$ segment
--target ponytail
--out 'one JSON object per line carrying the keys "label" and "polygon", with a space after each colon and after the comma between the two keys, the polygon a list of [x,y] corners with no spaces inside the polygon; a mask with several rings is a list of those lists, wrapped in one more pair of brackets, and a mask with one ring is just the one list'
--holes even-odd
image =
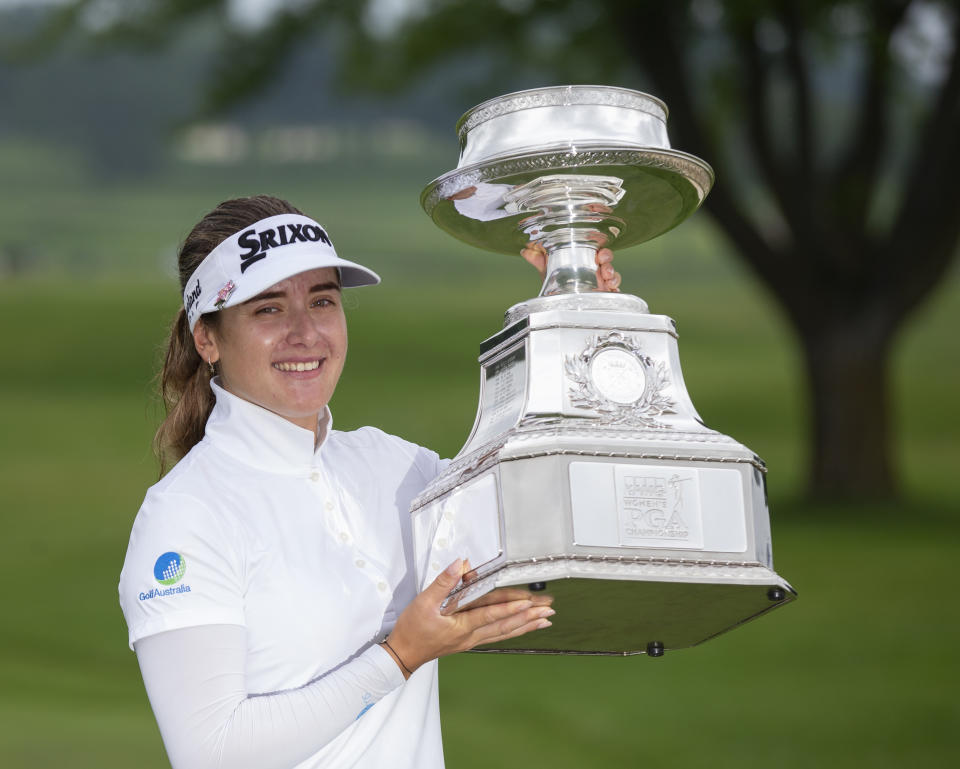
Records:
{"label": "ponytail", "polygon": [[[159,377],[159,388],[166,412],[166,417],[156,432],[153,443],[154,451],[159,459],[161,476],[203,438],[206,422],[215,404],[215,398],[210,386],[210,380],[213,374],[197,352],[187,319],[185,310],[181,307],[171,328],[164,364]],[[199,322],[210,322],[215,315],[211,314],[211,319],[204,318]]]}

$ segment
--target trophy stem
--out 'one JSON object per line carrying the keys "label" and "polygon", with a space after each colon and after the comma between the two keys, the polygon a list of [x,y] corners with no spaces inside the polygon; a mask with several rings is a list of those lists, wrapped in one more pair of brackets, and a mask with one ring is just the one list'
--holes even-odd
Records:
{"label": "trophy stem", "polygon": [[598,290],[598,282],[596,262],[596,247],[575,244],[574,243],[548,250],[546,277],[539,295],[546,296],[569,293],[584,293]]}
{"label": "trophy stem", "polygon": [[597,249],[611,244],[625,228],[624,220],[614,215],[613,210],[624,194],[623,179],[613,176],[577,174],[555,174],[540,176],[503,194],[504,202],[513,206],[518,213],[529,213],[517,226],[532,242],[539,243],[547,253],[547,275],[539,296],[546,296],[568,293],[583,293],[598,290],[595,256]]}

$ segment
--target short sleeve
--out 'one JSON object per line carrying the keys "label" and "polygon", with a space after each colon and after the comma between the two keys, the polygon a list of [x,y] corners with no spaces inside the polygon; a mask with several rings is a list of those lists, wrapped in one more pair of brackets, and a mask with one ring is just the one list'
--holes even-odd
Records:
{"label": "short sleeve", "polygon": [[449,464],[451,460],[440,458],[437,453],[429,449],[422,447],[417,447],[417,463],[424,477],[425,481],[430,481],[444,471]]}
{"label": "short sleeve", "polygon": [[128,627],[130,648],[139,639],[165,631],[207,624],[231,624],[245,626],[243,606],[243,554],[237,534],[214,512],[192,495],[166,492],[150,492],[134,522],[119,585],[120,602]]}

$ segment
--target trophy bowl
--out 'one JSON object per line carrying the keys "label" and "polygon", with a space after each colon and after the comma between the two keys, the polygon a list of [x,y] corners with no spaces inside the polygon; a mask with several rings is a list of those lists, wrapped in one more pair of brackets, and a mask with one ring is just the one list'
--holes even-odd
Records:
{"label": "trophy bowl", "polygon": [[458,125],[461,152],[458,167],[427,185],[420,201],[436,224],[459,239],[489,251],[513,254],[535,244],[547,253],[546,276],[539,295],[508,309],[503,329],[480,344],[480,404],[471,434],[454,460],[411,504],[417,578],[424,587],[457,556],[469,559],[473,570],[448,596],[444,611],[462,611],[496,588],[518,586],[551,591],[557,611],[551,628],[477,649],[495,652],[652,655],[697,644],[793,600],[797,593],[773,569],[764,462],[746,446],[706,426],[692,404],[680,368],[676,326],[668,316],[652,314],[638,296],[598,291],[595,258],[598,247],[619,249],[651,239],[679,224],[699,207],[713,184],[713,172],[705,161],[670,148],[666,130],[667,108],[659,99],[635,91],[601,86],[563,86],[520,92],[490,100],[467,112]]}
{"label": "trophy bowl", "polygon": [[599,247],[623,248],[647,241],[675,227],[698,208],[713,185],[712,168],[699,158],[670,148],[666,130],[667,108],[659,99],[639,92],[606,86],[564,86],[519,92],[490,100],[467,112],[457,125],[461,149],[458,168],[434,180],[422,193],[421,205],[438,226],[463,241],[484,249],[514,255],[532,243],[541,243],[548,253],[548,273],[541,295],[596,289],[593,255]]}

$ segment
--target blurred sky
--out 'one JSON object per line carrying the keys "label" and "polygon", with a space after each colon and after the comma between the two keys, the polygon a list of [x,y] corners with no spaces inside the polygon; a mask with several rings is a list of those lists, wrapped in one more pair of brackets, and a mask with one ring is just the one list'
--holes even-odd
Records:
{"label": "blurred sky", "polygon": [[[297,0],[229,0],[230,11],[233,18],[241,23],[256,26],[262,23],[279,7],[297,5]],[[378,27],[382,26],[385,31],[392,29],[396,22],[423,4],[420,0],[373,0],[371,14],[379,20]],[[0,7],[60,5],[70,0],[0,0]],[[124,0],[102,0],[98,5],[108,8],[114,5],[123,5]]]}
{"label": "blurred sky", "polygon": [[[937,84],[946,73],[946,64],[953,46],[948,24],[944,16],[950,3],[942,4],[921,1],[912,4],[908,11],[908,25],[893,39],[892,44],[920,82]],[[365,22],[375,36],[388,37],[404,19],[422,12],[429,5],[428,0],[369,0]],[[241,26],[256,27],[261,25],[277,10],[285,6],[294,8],[305,0],[227,0],[231,20]],[[108,22],[122,12],[128,0],[99,0],[91,5],[83,17],[94,27]],[[702,18],[719,19],[722,15],[723,0],[696,0],[694,11]],[[50,6],[63,4],[71,0],[0,0],[0,9],[22,6]],[[839,24],[857,24],[857,16],[841,5],[834,9],[833,20]]]}

